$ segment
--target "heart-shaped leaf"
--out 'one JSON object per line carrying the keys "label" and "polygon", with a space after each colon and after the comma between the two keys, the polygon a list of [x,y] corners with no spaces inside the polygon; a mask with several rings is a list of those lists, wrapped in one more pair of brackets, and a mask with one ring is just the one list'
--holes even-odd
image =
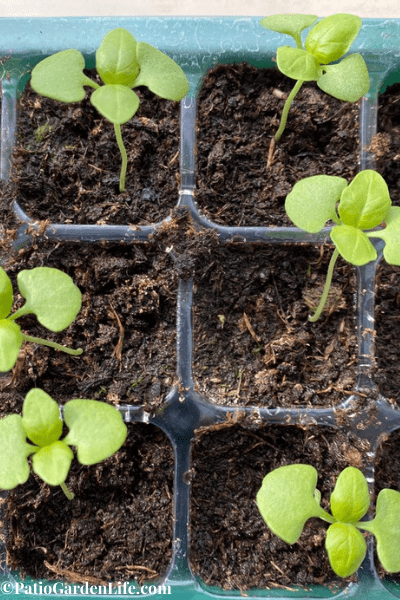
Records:
{"label": "heart-shaped leaf", "polygon": [[389,489],[382,489],[378,495],[376,505],[376,516],[372,521],[362,522],[358,526],[374,534],[377,541],[377,552],[379,560],[386,571],[391,572],[400,572],[400,492]]}
{"label": "heart-shaped leaf", "polygon": [[88,465],[98,463],[115,453],[123,444],[127,435],[127,429],[119,411],[111,405],[98,401],[82,399],[67,401],[64,410],[64,421],[70,430],[63,442],[77,447],[77,457],[80,463]]}
{"label": "heart-shaped leaf", "polygon": [[278,48],[277,53],[277,65],[280,71],[287,76],[295,80],[312,81],[317,81],[322,74],[322,70],[312,54],[302,49],[290,47],[291,46],[283,46]]}
{"label": "heart-shaped leaf", "polygon": [[339,59],[349,50],[352,43],[357,36],[361,27],[362,23],[361,19],[357,16],[343,13],[339,13],[325,18],[318,22],[307,35],[305,46],[308,51],[312,53],[320,64],[326,64]]}
{"label": "heart-shaped leaf", "polygon": [[365,233],[359,229],[348,225],[333,226],[330,236],[336,247],[343,258],[350,263],[357,266],[364,265],[377,258],[377,252]]}
{"label": "heart-shaped leaf", "polygon": [[25,483],[29,477],[30,471],[27,457],[35,451],[34,447],[29,445],[26,440],[26,434],[23,427],[20,415],[10,415],[0,420],[0,488],[5,489],[12,489],[21,484]]}
{"label": "heart-shaped leaf", "polygon": [[370,499],[367,481],[362,473],[359,469],[352,467],[348,467],[340,473],[337,479],[335,487],[330,497],[331,511],[333,516],[339,521],[350,523],[356,523],[359,519],[365,515],[369,507]]}
{"label": "heart-shaped leaf", "polygon": [[360,54],[353,54],[343,59],[340,63],[333,65],[328,65],[324,67],[324,72],[318,80],[317,85],[324,91],[334,97],[341,100],[351,102],[355,102],[368,93],[370,82],[367,66],[363,58]]}
{"label": "heart-shaped leaf", "polygon": [[84,86],[98,87],[98,84],[93,81],[84,74],[85,62],[83,55],[77,49],[69,49],[55,54],[46,58],[36,65],[32,71],[31,82],[32,88],[40,95],[64,102],[77,102],[83,100],[85,93]]}
{"label": "heart-shaped leaf", "polygon": [[386,227],[383,231],[372,232],[368,235],[371,237],[379,237],[385,241],[385,246],[383,250],[383,254],[386,261],[390,264],[400,266],[400,207],[391,207],[387,216],[386,217]]}
{"label": "heart-shaped leaf", "polygon": [[75,318],[81,307],[81,292],[68,275],[57,269],[46,267],[38,267],[31,270],[20,271],[17,277],[18,286],[26,302],[12,317],[17,318],[22,315],[31,313],[35,314],[42,325],[51,331],[58,332],[69,326]]}
{"label": "heart-shaped leaf", "polygon": [[280,33],[286,34],[292,36],[297,41],[299,38],[302,31],[313,24],[319,18],[315,15],[297,14],[278,14],[276,15],[272,15],[262,19],[259,23],[265,28]]}
{"label": "heart-shaped leaf", "polygon": [[315,494],[318,475],[316,469],[310,465],[294,464],[281,467],[270,472],[263,480],[262,486],[258,492],[256,501],[260,512],[264,520],[272,532],[288,543],[293,544],[299,539],[305,523],[309,518],[317,516],[332,523],[333,518],[320,507],[318,499]]}
{"label": "heart-shaped leaf", "polygon": [[2,267],[0,267],[0,319],[5,319],[10,313],[13,301],[13,295],[12,284],[10,279]]}
{"label": "heart-shaped leaf", "polygon": [[391,205],[391,201],[388,188],[386,183],[381,175],[375,171],[371,170],[364,170],[357,174],[347,188],[343,191],[338,209],[341,220],[344,224],[363,229],[371,229],[381,224],[385,219],[389,212]]}
{"label": "heart-shaped leaf", "polygon": [[152,46],[144,42],[139,42],[137,46],[137,58],[140,68],[140,72],[134,83],[134,87],[145,86],[149,88],[152,92],[161,97],[170,100],[178,101],[185,97],[189,90],[189,84],[185,74],[179,65],[168,56]]}
{"label": "heart-shaped leaf", "polygon": [[18,325],[12,321],[3,319],[0,322],[0,372],[6,372],[12,369],[18,358],[19,351],[22,345],[23,339],[23,335]]}
{"label": "heart-shaped leaf", "polygon": [[62,421],[59,415],[59,409],[58,405],[49,395],[39,388],[34,388],[28,392],[23,404],[23,410],[22,423],[26,433],[30,440],[39,446],[44,446],[49,445],[58,440],[62,432]]}
{"label": "heart-shaped leaf", "polygon": [[285,205],[285,210],[289,217],[296,226],[310,233],[315,233],[320,231],[325,225],[328,220],[338,220],[335,210],[335,207],[339,200],[343,190],[347,187],[347,181],[339,177],[323,175],[318,175],[303,179],[296,183],[291,191],[286,198]]}
{"label": "heart-shaped leaf", "polygon": [[61,485],[67,478],[71,462],[74,456],[72,451],[63,441],[57,441],[49,445],[41,448],[34,455],[32,459],[32,467],[34,472],[44,481],[50,485]]}
{"label": "heart-shaped leaf", "polygon": [[327,531],[325,546],[328,554],[330,563],[335,573],[341,577],[347,577],[353,574],[360,566],[365,557],[367,548],[365,540],[362,534],[353,524],[338,522],[332,524]]}
{"label": "heart-shaped leaf", "polygon": [[123,28],[118,28],[109,32],[104,38],[96,53],[96,68],[103,81],[107,84],[118,84],[128,86],[132,85],[139,72],[139,65],[136,56],[137,41],[130,32]]}
{"label": "heart-shaped leaf", "polygon": [[130,120],[136,112],[139,106],[139,97],[127,86],[115,84],[117,85],[106,85],[99,88],[92,94],[90,100],[93,105],[98,110],[100,114],[113,124],[123,124]]}

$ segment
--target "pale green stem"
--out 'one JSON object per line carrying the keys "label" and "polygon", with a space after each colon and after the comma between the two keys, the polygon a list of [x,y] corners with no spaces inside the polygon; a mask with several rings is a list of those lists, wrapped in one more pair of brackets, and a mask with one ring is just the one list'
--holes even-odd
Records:
{"label": "pale green stem", "polygon": [[40,338],[30,336],[23,334],[23,339],[26,341],[36,343],[50,347],[61,351],[71,355],[77,356],[83,353],[83,349],[75,349],[77,350],[72,349],[51,341]]}
{"label": "pale green stem", "polygon": [[120,125],[114,122],[114,128],[116,137],[122,160],[120,175],[120,183],[119,188],[120,192],[125,191],[125,182],[127,167],[127,153],[122,139]]}
{"label": "pale green stem", "polygon": [[278,130],[275,136],[275,142],[278,143],[286,126],[288,114],[289,110],[294,99],[300,89],[302,84],[303,84],[303,80],[298,80],[293,88],[286,101],[283,109],[282,114],[280,125]]}
{"label": "pale green stem", "polygon": [[308,318],[310,322],[316,322],[320,317],[326,303],[328,296],[331,284],[333,273],[334,267],[337,259],[339,255],[337,248],[335,248],[329,263],[326,280],[319,304],[314,314]]}
{"label": "pale green stem", "polygon": [[68,499],[71,500],[75,497],[75,494],[69,490],[65,483],[64,482],[60,484],[60,486],[63,491]]}

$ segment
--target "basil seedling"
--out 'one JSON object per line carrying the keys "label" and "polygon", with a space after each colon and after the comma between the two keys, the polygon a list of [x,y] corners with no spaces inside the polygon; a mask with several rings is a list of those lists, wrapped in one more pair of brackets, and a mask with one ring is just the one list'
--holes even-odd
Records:
{"label": "basil seedling", "polygon": [[[40,389],[32,389],[27,395],[23,404],[22,416],[16,414],[7,416],[0,421],[0,489],[11,489],[26,482],[30,473],[28,457],[32,455],[32,469],[41,479],[50,485],[59,485],[70,500],[74,497],[65,484],[73,456],[70,446],[77,447],[77,459],[81,464],[90,465],[100,462],[117,452],[126,439],[127,429],[118,410],[114,407],[99,401],[82,399],[72,400],[66,403],[63,412],[64,421],[70,430],[65,438],[60,440],[63,424],[59,414],[59,405],[46,393]],[[26,437],[33,443],[28,443]]]}
{"label": "basil seedling", "polygon": [[279,70],[288,77],[297,81],[285,103],[279,128],[275,136],[275,142],[279,141],[287,123],[287,118],[290,107],[295,97],[304,81],[316,81],[318,86],[324,91],[334,97],[344,101],[355,102],[368,92],[370,84],[368,70],[364,60],[359,53],[353,54],[333,65],[328,64],[340,59],[347,53],[358,34],[362,24],[361,19],[356,16],[342,13],[327,17],[318,22],[309,32],[305,41],[305,48],[302,47],[301,32],[315,23],[318,17],[314,15],[290,14],[281,14],[267,17],[261,20],[261,25],[270,30],[292,36],[296,43],[296,48],[289,46],[279,47],[277,51],[277,65]]}
{"label": "basil seedling", "polygon": [[264,520],[273,533],[289,544],[297,542],[308,519],[312,517],[318,517],[331,524],[327,531],[325,545],[331,566],[335,573],[341,577],[348,577],[358,569],[365,557],[367,546],[360,529],[370,532],[376,537],[378,558],[387,572],[400,572],[400,492],[388,489],[381,490],[377,498],[375,519],[368,521],[359,521],[369,510],[370,500],[367,482],[361,471],[353,467],[348,467],[340,473],[330,499],[331,515],[320,506],[320,493],[316,488],[318,473],[313,466],[301,464],[280,467],[270,472],[263,480],[262,486],[257,495],[257,505]]}
{"label": "basil seedling", "polygon": [[74,350],[45,339],[33,337],[23,334],[15,320],[26,314],[35,314],[41,324],[51,331],[58,332],[69,326],[74,320],[81,308],[81,292],[68,275],[56,269],[47,267],[38,267],[31,270],[23,270],[18,273],[17,280],[20,292],[27,302],[14,313],[10,315],[13,302],[13,293],[11,281],[4,270],[0,266],[0,372],[9,371],[15,365],[23,341],[28,341],[52,347],[72,355],[78,355],[82,354],[82,349]]}
{"label": "basil seedling", "polygon": [[[400,265],[400,207],[392,207],[388,188],[383,178],[374,170],[364,170],[356,175],[353,181],[348,185],[345,179],[334,176],[319,175],[306,178],[296,183],[286,198],[285,205],[286,213],[296,226],[310,233],[316,233],[322,230],[327,221],[331,220],[336,224],[329,234],[336,247],[329,264],[327,278],[319,304],[314,314],[308,320],[315,321],[320,317],[328,296],[335,264],[339,254],[351,264],[360,266],[377,259],[377,253],[369,238],[376,237],[383,239],[386,243],[382,253],[389,264]],[[367,231],[377,227],[383,223],[387,224],[384,229]]]}
{"label": "basil seedling", "polygon": [[139,108],[139,98],[132,88],[145,85],[154,93],[163,98],[176,101],[181,100],[189,91],[189,83],[182,69],[171,58],[152,46],[144,42],[137,42],[133,35],[125,29],[117,28],[107,33],[96,53],[96,69],[104,85],[100,85],[84,74],[85,60],[82,54],[76,49],[65,50],[48,57],[36,65],[32,71],[31,86],[40,95],[68,103],[82,101],[85,95],[84,85],[95,89],[89,100],[100,114],[113,124],[118,145],[122,159],[119,188],[121,192],[125,190],[125,183],[127,164],[127,154],[122,139],[120,126],[131,119]]}

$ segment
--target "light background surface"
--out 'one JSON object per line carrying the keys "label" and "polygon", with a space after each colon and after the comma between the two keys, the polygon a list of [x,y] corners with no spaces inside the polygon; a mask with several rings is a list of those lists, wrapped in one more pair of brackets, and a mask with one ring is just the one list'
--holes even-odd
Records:
{"label": "light background surface", "polygon": [[400,18],[400,0],[330,0],[291,0],[287,3],[274,0],[139,0],[0,0],[0,17],[40,17],[63,16],[142,16],[150,15],[169,16],[245,15],[250,16],[265,16],[270,14],[296,12],[324,16],[339,12],[346,12],[355,14],[361,17],[391,18]]}

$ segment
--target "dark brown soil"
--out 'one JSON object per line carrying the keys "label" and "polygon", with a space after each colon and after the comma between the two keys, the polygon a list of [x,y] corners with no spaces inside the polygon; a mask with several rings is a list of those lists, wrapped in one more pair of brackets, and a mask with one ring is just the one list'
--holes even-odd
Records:
{"label": "dark brown soil", "polygon": [[387,183],[392,201],[394,205],[400,206],[400,103],[400,84],[394,84],[386,89],[385,93],[379,95],[378,99],[379,103],[378,110],[378,133],[372,144],[371,148],[374,153],[376,161],[376,169],[383,177]]}
{"label": "dark brown soil", "polygon": [[322,494],[322,506],[329,511],[328,502],[337,476],[342,469],[349,465],[362,468],[364,449],[362,442],[353,436],[348,437],[327,428],[311,428],[304,430],[294,427],[271,426],[253,430],[236,425],[229,428],[206,433],[199,438],[194,446],[193,459],[191,518],[191,565],[195,572],[207,585],[216,585],[225,589],[278,588],[294,585],[306,586],[312,583],[328,584],[338,580],[331,569],[324,547],[326,524],[317,518],[308,521],[299,542],[290,546],[271,533],[258,511],[255,500],[263,478],[270,471],[285,464],[304,463],[313,465],[319,473],[318,488]]}
{"label": "dark brown soil", "polygon": [[324,284],[329,260],[332,251],[330,247],[318,249],[309,246],[281,247],[273,246],[233,247],[222,248],[215,252],[211,263],[200,269],[195,280],[194,315],[194,377],[198,388],[208,399],[218,403],[240,405],[260,405],[268,407],[303,405],[324,406],[333,405],[345,399],[355,388],[357,365],[357,346],[354,318],[354,296],[355,276],[354,269],[343,261],[337,263],[328,307],[316,323],[308,323],[309,305],[316,306]]}
{"label": "dark brown soil", "polygon": [[322,174],[340,176],[350,181],[357,173],[359,160],[358,117],[358,104],[344,103],[325,94],[313,83],[303,84],[290,110],[286,128],[279,143],[275,148],[272,164],[267,168],[270,143],[278,128],[284,102],[295,82],[285,77],[276,70],[258,69],[245,64],[231,66],[219,65],[209,72],[204,81],[199,95],[198,138],[198,186],[197,199],[200,210],[216,223],[235,226],[265,226],[292,225],[284,211],[284,200],[296,182],[305,177]]}
{"label": "dark brown soil", "polygon": [[166,217],[178,201],[179,174],[179,103],[160,99],[145,88],[139,88],[140,106],[135,116],[127,123],[121,126],[122,138],[128,154],[128,165],[125,193],[119,193],[119,178],[121,159],[112,124],[105,120],[90,103],[90,91],[83,102],[67,104],[38,96],[28,85],[19,105],[17,147],[14,153],[15,179],[15,189],[7,188],[6,195],[17,200],[25,211],[36,220],[49,220],[54,223],[143,224],[155,223]]}
{"label": "dark brown soil", "polygon": [[32,475],[26,484],[9,493],[7,518],[9,533],[7,548],[9,566],[37,579],[61,579],[81,583],[88,580],[90,584],[100,584],[105,581],[151,580],[167,571],[172,555],[173,450],[164,433],[153,425],[129,424],[129,432],[127,440],[119,452],[100,464],[86,467],[74,460],[66,484],[76,495],[72,501],[68,500],[59,487],[50,487]]}

